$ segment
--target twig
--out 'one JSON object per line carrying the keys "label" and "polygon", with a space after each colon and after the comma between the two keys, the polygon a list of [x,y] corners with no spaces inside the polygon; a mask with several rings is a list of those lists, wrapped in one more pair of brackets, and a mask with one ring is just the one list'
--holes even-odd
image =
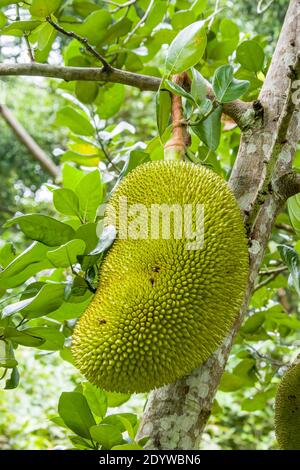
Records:
{"label": "twig", "polygon": [[102,63],[103,67],[102,71],[108,72],[107,71],[111,70],[111,66],[106,60],[94,47],[90,45],[87,38],[81,36],[74,32],[65,30],[65,29],[52,20],[50,16],[46,16],[46,21],[53,26],[56,30],[62,34],[74,39],[75,39],[81,43],[85,48],[88,51],[96,58]]}
{"label": "twig", "polygon": [[31,62],[34,63],[35,61],[34,57],[29,40],[28,35],[25,31],[24,36],[24,38],[26,43],[28,54]]}
{"label": "twig", "polygon": [[262,281],[254,287],[254,292],[265,286],[274,280],[279,274],[287,269],[286,267],[280,269],[274,270],[273,271],[264,281]]}
{"label": "twig", "polygon": [[267,275],[275,274],[276,273],[278,274],[287,270],[288,269],[287,266],[282,266],[272,269],[261,271],[259,273],[260,276]]}
{"label": "twig", "polygon": [[113,13],[117,12],[127,7],[128,8],[138,2],[136,1],[138,0],[131,0],[123,4],[118,4],[114,2],[113,2],[116,7],[114,10],[111,10],[112,14]]}
{"label": "twig", "polygon": [[125,45],[131,38],[139,28],[146,20],[149,14],[154,3],[154,0],[151,0],[143,16],[133,29],[128,35],[124,42]]}
{"label": "twig", "polygon": [[275,223],[275,228],[280,229],[278,230],[283,230],[289,233],[294,234],[294,230],[290,225],[283,223],[277,223],[276,225]]}
{"label": "twig", "polygon": [[254,352],[254,353],[258,358],[266,361],[269,362],[277,367],[283,367],[287,365],[287,364],[281,361],[274,359],[269,356],[265,355],[261,353],[257,350],[251,345],[247,343],[245,343],[248,348]]}
{"label": "twig", "polygon": [[99,144],[106,158],[110,164],[115,170],[119,175],[120,173],[120,169],[115,165],[105,147],[99,134],[99,130],[96,123],[94,113],[92,113],[92,117],[95,129],[96,129],[96,137]]}

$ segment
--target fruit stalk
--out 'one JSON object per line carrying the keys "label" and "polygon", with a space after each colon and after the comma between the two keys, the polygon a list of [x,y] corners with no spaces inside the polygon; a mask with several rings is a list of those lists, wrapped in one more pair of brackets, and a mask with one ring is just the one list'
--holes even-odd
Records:
{"label": "fruit stalk", "polygon": [[[183,160],[185,154],[186,148],[189,144],[189,135],[187,131],[186,123],[184,118],[182,102],[182,97],[174,94],[172,94],[172,136],[170,140],[165,144],[164,149],[164,160]],[[175,75],[172,78],[174,83],[184,88],[190,84],[190,80],[186,72]]]}

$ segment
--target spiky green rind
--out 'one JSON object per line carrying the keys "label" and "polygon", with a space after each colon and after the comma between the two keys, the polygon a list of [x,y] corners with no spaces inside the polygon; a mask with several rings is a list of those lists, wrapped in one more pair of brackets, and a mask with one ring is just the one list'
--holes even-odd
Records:
{"label": "spiky green rind", "polygon": [[208,358],[217,348],[232,326],[242,302],[248,277],[248,253],[243,221],[237,204],[226,182],[213,172],[204,167],[182,162],[159,161],[142,165],[128,175],[113,194],[110,203],[118,210],[119,196],[127,196],[128,204],[141,203],[148,207],[152,204],[204,204],[204,247],[193,252],[186,249],[187,239],[153,240],[116,240],[101,267],[99,285],[93,300],[77,324],[74,332],[72,349],[76,365],[91,382],[107,390],[125,392],[144,392],[174,381],[190,372]]}
{"label": "spiky green rind", "polygon": [[284,375],[279,385],[275,402],[275,428],[276,436],[279,446],[283,450],[300,450],[300,357],[288,370]]}

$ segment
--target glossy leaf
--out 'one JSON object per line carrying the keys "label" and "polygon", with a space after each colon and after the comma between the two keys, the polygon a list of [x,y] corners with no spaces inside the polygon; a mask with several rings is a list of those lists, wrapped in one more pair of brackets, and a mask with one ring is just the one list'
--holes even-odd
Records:
{"label": "glossy leaf", "polygon": [[179,73],[193,66],[200,61],[204,53],[207,41],[206,34],[206,21],[198,21],[191,24],[182,30],[180,32],[175,38],[168,49],[165,68],[168,74],[175,73]]}
{"label": "glossy leaf", "polygon": [[210,150],[215,151],[218,146],[220,141],[221,127],[221,120],[222,108],[219,106],[210,114],[208,118],[207,118],[199,124],[195,125],[191,127],[193,131],[205,144]]}
{"label": "glossy leaf", "polygon": [[47,256],[51,263],[56,267],[69,267],[77,263],[77,256],[82,255],[85,251],[86,246],[84,241],[77,239],[73,239],[54,250],[48,251]]}
{"label": "glossy leaf", "polygon": [[103,186],[101,180],[100,172],[96,170],[87,174],[80,180],[75,189],[75,193],[76,193],[79,199],[80,211],[81,216],[83,220],[89,222],[93,222],[95,218],[96,212],[98,207],[101,203],[103,199]]}
{"label": "glossy leaf", "polygon": [[169,123],[171,116],[171,97],[169,92],[168,91],[160,90],[156,95],[156,112],[157,126],[160,137],[163,134]]}
{"label": "glossy leaf", "polygon": [[71,215],[78,216],[79,214],[79,200],[77,195],[71,189],[65,188],[61,188],[53,191],[53,202],[56,210],[63,214],[67,215]]}
{"label": "glossy leaf", "polygon": [[56,117],[56,124],[62,126],[67,127],[76,134],[90,136],[94,134],[94,128],[90,122],[89,123],[88,117],[79,112],[70,106],[67,106],[58,110]]}
{"label": "glossy leaf", "polygon": [[236,54],[237,61],[246,69],[254,72],[258,72],[263,69],[264,61],[264,52],[261,46],[256,41],[252,40],[248,40],[241,43],[237,49]]}
{"label": "glossy leaf", "polygon": [[23,232],[27,237],[38,241],[50,246],[56,246],[65,243],[73,237],[75,232],[70,226],[48,216],[37,214],[29,214],[16,217],[8,221],[4,226],[6,228],[16,224],[18,224]]}
{"label": "glossy leaf", "polygon": [[60,416],[63,420],[67,427],[80,436],[84,438],[90,439],[90,428],[96,424],[95,420],[89,407],[88,403],[86,399],[81,393],[75,392],[63,392],[60,397],[58,407],[58,411]]}
{"label": "glossy leaf", "polygon": [[217,99],[221,103],[227,103],[235,100],[241,96],[246,92],[249,87],[249,82],[245,80],[238,80],[233,77],[233,68],[229,65],[225,65],[218,68],[214,74],[212,86]]}

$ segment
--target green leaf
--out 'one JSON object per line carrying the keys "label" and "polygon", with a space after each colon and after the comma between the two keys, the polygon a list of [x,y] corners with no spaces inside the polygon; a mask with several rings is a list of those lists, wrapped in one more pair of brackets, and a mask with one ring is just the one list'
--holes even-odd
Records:
{"label": "green leaf", "polygon": [[194,68],[192,68],[192,72],[193,78],[191,86],[191,93],[195,101],[198,105],[202,105],[204,101],[205,103],[207,92],[207,85],[206,81],[199,71]]}
{"label": "green leaf", "polygon": [[249,82],[245,80],[238,80],[233,77],[233,68],[229,65],[223,65],[217,69],[214,75],[213,80],[212,87],[217,99],[221,103],[227,103],[233,101],[238,98],[246,92],[249,87]]}
{"label": "green leaf", "polygon": [[47,257],[55,267],[69,267],[78,262],[77,257],[78,255],[82,255],[85,251],[86,246],[84,241],[79,239],[73,239],[58,248],[47,253]]}
{"label": "green leaf", "polygon": [[21,37],[24,32],[30,32],[36,28],[41,24],[40,21],[35,21],[29,20],[27,21],[16,21],[5,27],[1,30],[0,34],[3,35],[12,35],[19,36]]}
{"label": "green leaf", "polygon": [[53,191],[53,202],[56,210],[63,214],[68,215],[72,215],[79,216],[79,201],[78,197],[73,190],[66,188],[61,188]]}
{"label": "green leaf", "polygon": [[236,57],[238,62],[246,69],[250,71],[257,72],[262,71],[264,64],[264,52],[262,48],[256,41],[252,40],[248,40],[241,43],[238,47],[236,53]]}
{"label": "green leaf", "polygon": [[66,106],[58,111],[56,115],[56,124],[62,126],[67,127],[76,134],[90,136],[94,135],[95,131],[93,125],[89,121],[87,116],[82,113],[77,111],[70,106]]}
{"label": "green leaf", "polygon": [[4,268],[15,258],[15,249],[12,243],[10,242],[6,242],[0,249],[0,265],[3,269]]}
{"label": "green leaf", "polygon": [[185,27],[195,22],[196,17],[195,16],[194,12],[191,10],[183,10],[181,11],[175,12],[171,19],[171,23],[172,25],[175,30],[181,30]]}
{"label": "green leaf", "polygon": [[18,386],[20,377],[17,367],[14,367],[11,372],[9,379],[7,379],[5,385],[4,389],[7,390],[15,389]]}
{"label": "green leaf", "polygon": [[65,164],[63,165],[62,174],[63,184],[65,188],[72,189],[73,191],[79,182],[85,175],[84,173],[75,167],[69,164]]}
{"label": "green leaf", "polygon": [[92,410],[93,414],[103,419],[106,414],[107,408],[107,400],[106,393],[100,389],[88,382],[83,382],[83,393],[87,400],[91,410]]}
{"label": "green leaf", "polygon": [[221,119],[222,109],[219,105],[206,119],[199,124],[191,126],[194,132],[205,144],[210,150],[215,151],[219,145],[221,132]]}
{"label": "green leaf", "polygon": [[78,100],[85,104],[90,104],[94,102],[97,97],[99,88],[96,82],[82,81],[77,81],[75,87],[75,94]]}
{"label": "green leaf", "polygon": [[241,333],[250,334],[254,333],[261,327],[265,320],[265,314],[260,312],[252,315],[246,320],[240,331]]}
{"label": "green leaf", "polygon": [[97,114],[103,119],[107,119],[117,114],[121,107],[124,101],[125,97],[125,89],[124,85],[120,84],[114,84],[114,85],[100,89],[97,99],[95,103],[97,107]]}
{"label": "green leaf", "polygon": [[296,233],[297,237],[300,237],[300,195],[296,194],[295,196],[289,198],[288,201],[288,211],[290,220],[293,227]]}
{"label": "green leaf", "polygon": [[[270,396],[270,392],[259,392],[250,398],[247,398],[242,401],[241,405],[241,409],[245,411],[252,412],[259,410],[264,410],[266,407],[268,401],[271,397]],[[275,394],[275,389],[273,392],[273,397]]]}
{"label": "green leaf", "polygon": [[110,392],[106,391],[107,398],[108,402],[108,407],[117,407],[121,405],[129,400],[131,396],[130,394],[120,393],[114,392]]}
{"label": "green leaf", "polygon": [[9,368],[15,368],[18,364],[18,363],[15,358],[14,353],[14,352],[11,341],[8,340],[4,341],[0,339],[0,367]]}
{"label": "green leaf", "polygon": [[44,269],[48,269],[52,267],[52,265],[46,257],[48,247],[40,243],[35,242],[28,247],[25,251],[15,258],[4,270],[0,272],[0,284],[2,288],[8,288],[15,287],[21,284],[29,278]]}
{"label": "green leaf", "polygon": [[162,136],[169,123],[171,115],[171,97],[169,92],[168,91],[160,90],[156,95],[156,114],[158,131],[160,136]]}
{"label": "green leaf", "polygon": [[64,334],[54,327],[35,327],[29,328],[22,330],[22,333],[26,333],[35,337],[38,337],[42,339],[42,343],[36,347],[39,349],[50,351],[55,351],[63,349],[65,338]]}
{"label": "green leaf", "polygon": [[2,28],[6,25],[7,21],[7,17],[6,16],[3,12],[0,12],[0,28]]}
{"label": "green leaf", "polygon": [[14,342],[21,345],[31,347],[37,347],[41,345],[45,342],[45,340],[37,335],[33,335],[29,333],[28,334],[26,330],[19,331],[15,328],[11,327],[7,327],[4,332],[4,336]]}
{"label": "green leaf", "polygon": [[86,246],[84,254],[90,253],[97,245],[98,241],[98,237],[96,231],[97,227],[97,223],[86,223],[88,224],[81,225],[76,232],[74,238],[77,239],[83,240],[85,242]]}
{"label": "green leaf", "polygon": [[116,237],[116,230],[115,226],[111,225],[104,227],[103,231],[102,232],[98,243],[96,247],[90,254],[91,255],[96,255],[101,254],[108,250],[110,248]]}
{"label": "green leaf", "polygon": [[204,53],[207,41],[206,32],[206,21],[198,21],[191,24],[179,32],[169,47],[167,55],[165,69],[168,74],[175,73],[179,73],[193,66],[199,62]]}
{"label": "green leaf", "polygon": [[3,310],[3,318],[7,317],[15,313],[20,311],[24,317],[29,318],[37,318],[41,316],[45,315],[56,310],[62,304],[63,300],[64,289],[64,285],[60,284],[49,284],[44,285],[35,296],[7,306]]}
{"label": "green leaf", "polygon": [[243,377],[235,376],[237,375],[225,371],[223,375],[220,383],[219,390],[225,392],[232,392],[237,390],[241,388],[245,383],[245,381]]}
{"label": "green leaf", "polygon": [[31,6],[29,10],[32,16],[39,17],[46,17],[50,15],[56,11],[60,6],[62,2],[62,0],[32,0],[32,2]]}
{"label": "green leaf", "polygon": [[124,444],[115,446],[110,449],[112,450],[144,450],[142,449],[144,448],[135,442],[131,442],[133,443]]}
{"label": "green leaf", "polygon": [[101,445],[101,450],[109,450],[113,447],[120,444],[124,443],[122,436],[122,434],[117,427],[107,424],[99,424],[90,428],[90,432],[93,439]]}
{"label": "green leaf", "polygon": [[75,392],[63,392],[60,397],[58,407],[58,411],[60,416],[63,420],[66,425],[74,432],[80,436],[84,438],[90,439],[91,435],[89,430],[91,427],[96,425],[96,423],[88,404],[87,400],[81,393]]}
{"label": "green leaf", "polygon": [[190,101],[194,104],[195,104],[195,101],[192,95],[184,90],[182,87],[173,82],[169,80],[165,80],[163,84],[163,87],[166,88],[174,94],[184,97]]}
{"label": "green leaf", "polygon": [[289,270],[291,279],[294,287],[298,295],[300,296],[300,287],[299,280],[300,266],[300,262],[299,257],[296,251],[290,247],[285,245],[278,245],[278,250],[283,261],[287,266]]}
{"label": "green leaf", "polygon": [[27,237],[41,242],[49,246],[55,246],[66,243],[69,240],[74,237],[75,232],[72,227],[57,220],[51,217],[37,214],[30,214],[26,215],[18,216],[10,220],[3,225],[5,229],[13,225],[18,224],[23,232]]}
{"label": "green leaf", "polygon": [[76,186],[75,191],[79,199],[80,209],[80,213],[83,220],[89,222],[93,222],[95,218],[98,206],[102,203],[103,199],[103,188],[102,184],[99,169],[89,173],[82,178]]}
{"label": "green leaf", "polygon": [[88,39],[89,43],[93,45],[98,45],[103,41],[106,36],[108,26],[112,23],[112,17],[108,11],[104,9],[100,9],[93,12],[85,19],[83,23],[77,23],[73,21],[67,22],[60,22],[61,26],[68,31],[73,31],[84,37]]}

